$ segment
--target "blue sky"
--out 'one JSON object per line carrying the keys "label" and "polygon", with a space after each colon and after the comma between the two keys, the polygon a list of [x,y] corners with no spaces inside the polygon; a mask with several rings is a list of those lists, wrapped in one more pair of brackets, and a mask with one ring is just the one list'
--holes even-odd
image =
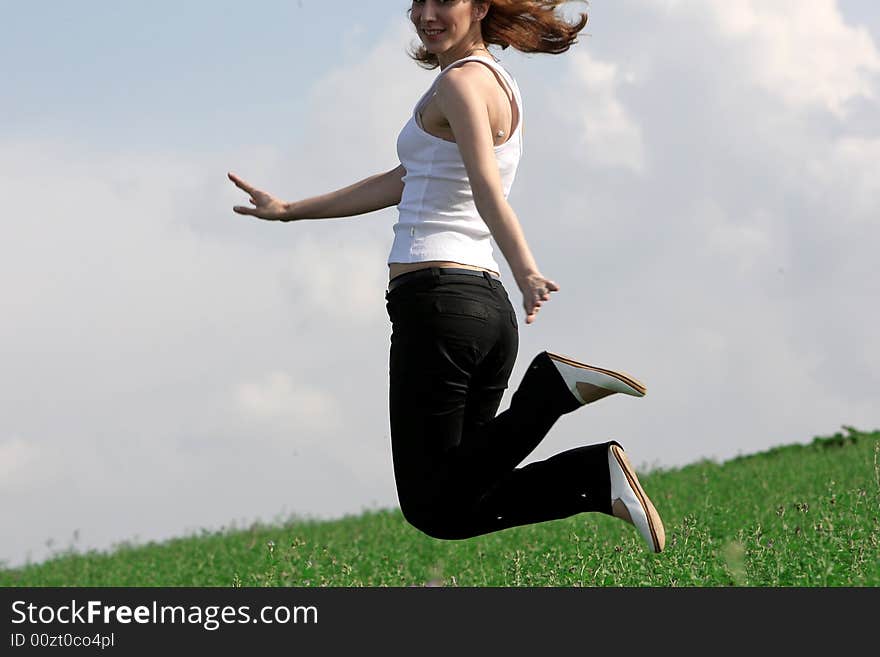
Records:
{"label": "blue sky", "polygon": [[[224,2],[150,3],[85,2],[81,3],[35,2],[16,3],[5,23],[13,28],[3,42],[3,78],[13,83],[4,85],[5,107],[12,112],[2,129],[16,136],[47,129],[67,137],[78,136],[111,149],[122,141],[129,147],[142,148],[182,145],[197,149],[219,140],[228,140],[237,127],[250,130],[250,139],[270,141],[280,137],[259,127],[282,125],[301,100],[296,88],[325,71],[333,62],[315,65],[302,55],[320,47],[320,34],[334,31],[335,17],[315,3],[277,2],[251,5],[247,11],[241,3]],[[265,119],[267,112],[272,120],[252,121],[257,114]],[[369,17],[355,16],[357,22]]]}
{"label": "blue sky", "polygon": [[331,69],[358,58],[361,50],[380,37],[391,19],[404,16],[408,4],[383,0],[349,4],[342,13],[314,0],[243,3],[201,0],[183,3],[161,1],[148,4],[85,1],[75,3],[43,2],[15,3],[3,10],[8,31],[0,48],[5,113],[2,131],[17,136],[47,130],[69,137],[76,135],[110,149],[122,142],[132,148],[183,146],[201,150],[217,142],[290,143],[308,86]]}
{"label": "blue sky", "polygon": [[[383,296],[395,209],[342,220],[274,225],[235,215],[230,208],[247,200],[224,177],[229,169],[288,200],[329,191],[397,164],[394,142],[415,101],[434,76],[407,60],[406,3],[302,2],[2,3],[5,30],[0,49],[0,190],[4,239],[0,251],[0,522],[15,529],[0,538],[0,560],[18,564],[64,546],[106,548],[119,541],[164,539],[200,529],[293,515],[328,517],[396,504],[387,434],[387,348],[390,331]],[[880,358],[876,245],[880,236],[880,7],[866,0],[594,0],[582,42],[560,57],[497,53],[519,82],[524,98],[525,152],[510,199],[542,270],[562,286],[533,326],[520,325],[521,347],[509,394],[533,354],[543,348],[634,374],[649,386],[644,400],[611,398],[560,420],[530,461],[582,444],[619,439],[639,466],[678,466],[704,458],[721,459],[835,432],[843,424],[876,429]],[[506,266],[501,271],[515,306],[520,302]]]}
{"label": "blue sky", "polygon": [[[264,143],[287,144],[296,138],[296,119],[303,110],[303,92],[330,69],[358,57],[360,51],[381,36],[392,18],[404,16],[408,3],[387,0],[348,4],[342,13],[317,0],[258,2],[246,6],[239,2],[194,0],[182,4],[160,0],[147,4],[87,0],[75,3],[38,0],[26,3],[3,3],[6,29],[0,48],[0,75],[5,82],[0,92],[4,109],[0,135],[57,134],[65,138],[80,138],[98,147],[147,149],[168,146],[206,149],[217,143]],[[880,29],[880,12],[870,0],[839,0],[838,5],[845,18],[877,34]],[[607,2],[594,2],[589,11],[595,16],[587,31],[601,18],[617,19]],[[583,39],[584,43],[603,40],[602,32]],[[541,71],[552,76],[559,69],[545,65]],[[585,3],[573,3],[567,12],[578,11]],[[537,57],[537,65],[549,63]]]}

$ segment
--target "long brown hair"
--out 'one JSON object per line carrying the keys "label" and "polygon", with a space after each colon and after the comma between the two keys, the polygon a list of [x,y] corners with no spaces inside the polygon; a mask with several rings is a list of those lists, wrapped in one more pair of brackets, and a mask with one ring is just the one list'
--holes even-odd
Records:
{"label": "long brown hair", "polygon": [[[582,13],[576,22],[570,23],[556,14],[557,7],[570,0],[471,0],[476,3],[489,3],[488,12],[481,22],[482,39],[485,43],[497,45],[503,50],[511,46],[517,50],[527,53],[538,53],[559,54],[565,52],[577,42],[577,34],[587,25],[588,17],[586,13]],[[407,53],[423,68],[434,69],[440,65],[437,56],[428,52],[424,45],[418,44]]]}

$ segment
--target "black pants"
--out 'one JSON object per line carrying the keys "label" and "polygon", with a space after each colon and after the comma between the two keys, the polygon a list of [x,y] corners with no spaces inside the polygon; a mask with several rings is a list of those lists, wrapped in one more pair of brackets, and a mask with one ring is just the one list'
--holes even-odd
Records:
{"label": "black pants", "polygon": [[543,461],[518,467],[542,440],[560,416],[581,407],[562,380],[545,351],[534,357],[506,411],[496,414],[516,359],[518,347],[517,315],[502,284],[493,278],[444,273],[440,268],[420,272],[386,294],[387,310],[392,323],[390,362],[390,423],[394,470],[400,506],[407,521],[429,536],[446,539],[462,539],[521,525],[563,518],[585,511],[611,513],[607,449],[611,442],[568,450]]}

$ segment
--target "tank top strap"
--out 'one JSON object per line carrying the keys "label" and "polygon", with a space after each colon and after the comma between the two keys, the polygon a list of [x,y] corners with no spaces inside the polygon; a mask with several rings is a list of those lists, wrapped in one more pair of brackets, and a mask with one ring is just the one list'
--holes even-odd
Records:
{"label": "tank top strap", "polygon": [[481,56],[470,56],[455,61],[450,64],[437,75],[431,85],[418,101],[414,113],[418,115],[424,105],[432,96],[436,86],[439,81],[446,72],[465,63],[472,61],[477,61],[486,65],[499,74],[513,95],[516,102],[519,118],[515,132],[522,124],[523,113],[522,106],[522,100],[518,86],[515,80],[509,72],[499,63],[493,59]]}
{"label": "tank top strap", "polygon": [[512,93],[516,94],[516,84],[509,72],[499,63],[492,58],[481,56],[470,56],[455,61],[445,68],[435,79],[434,86],[446,72],[465,63],[472,61],[477,61],[489,66],[502,77]]}

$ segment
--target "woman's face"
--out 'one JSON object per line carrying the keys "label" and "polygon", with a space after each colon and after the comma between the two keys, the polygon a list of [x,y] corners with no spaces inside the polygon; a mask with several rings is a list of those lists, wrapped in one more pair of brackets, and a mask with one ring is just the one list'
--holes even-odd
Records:
{"label": "woman's face", "polygon": [[479,32],[478,8],[481,3],[474,0],[413,0],[411,8],[411,19],[423,44],[430,53],[437,54],[444,52],[456,46],[471,32],[475,23],[478,36]]}

